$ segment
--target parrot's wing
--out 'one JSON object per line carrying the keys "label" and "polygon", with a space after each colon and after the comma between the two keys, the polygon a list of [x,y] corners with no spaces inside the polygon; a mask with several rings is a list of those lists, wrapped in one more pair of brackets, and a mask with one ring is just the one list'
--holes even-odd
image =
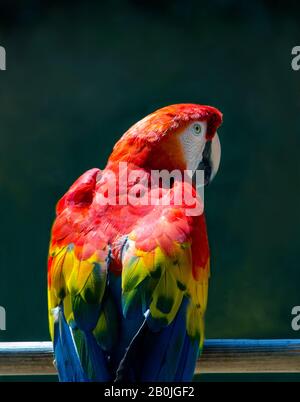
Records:
{"label": "parrot's wing", "polygon": [[194,217],[188,216],[184,207],[166,206],[156,208],[144,218],[140,219],[124,245],[122,255],[122,292],[123,314],[128,318],[137,316],[141,306],[145,317],[144,323],[132,341],[118,371],[117,379],[121,381],[158,381],[191,380],[193,375],[199,348],[202,348],[204,336],[204,317],[207,301],[209,270],[209,253],[204,215]]}
{"label": "parrot's wing", "polygon": [[[114,379],[117,369],[117,380],[143,381],[168,380],[191,380],[199,349],[203,342],[203,320],[206,307],[209,270],[209,255],[204,216],[187,216],[184,206],[161,206],[146,208],[147,214],[135,208],[133,229],[128,235],[116,241],[124,245],[121,252],[122,266],[122,278],[107,270],[112,257],[109,243],[102,230],[114,224],[104,212],[99,219],[99,210],[91,208],[96,192],[96,184],[101,174],[98,169],[92,169],[79,178],[57,205],[57,217],[53,225],[49,256],[48,286],[50,331],[54,342],[54,352],[60,381],[86,381],[91,380],[106,381]],[[98,222],[106,218],[104,225]]]}
{"label": "parrot's wing", "polygon": [[[60,380],[64,381],[109,380],[110,378],[103,350],[109,344],[107,332],[112,339],[117,321],[113,319],[107,322],[107,311],[111,312],[112,307],[104,294],[107,282],[107,269],[109,257],[109,250],[100,233],[91,229],[91,219],[89,215],[89,208],[94,196],[97,177],[101,172],[97,169],[92,169],[79,178],[57,205],[57,217],[53,225],[48,264],[48,297],[50,330],[54,344],[55,363],[59,373]],[[101,326],[102,339],[97,339],[92,332],[97,326]],[[100,347],[102,341],[104,348]]]}

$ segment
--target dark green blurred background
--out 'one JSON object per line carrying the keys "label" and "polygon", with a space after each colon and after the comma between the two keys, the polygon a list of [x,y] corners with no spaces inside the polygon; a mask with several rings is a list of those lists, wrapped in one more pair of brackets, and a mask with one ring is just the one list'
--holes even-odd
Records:
{"label": "dark green blurred background", "polygon": [[291,49],[300,43],[300,4],[295,1],[240,1],[234,0],[192,1],[158,1],[118,0],[98,2],[70,1],[11,1],[0,1],[0,44],[7,49],[7,71],[0,71],[0,201],[1,205],[0,260],[0,304],[7,310],[7,331],[0,331],[0,341],[26,341],[48,340],[46,293],[46,263],[49,234],[56,202],[78,176],[88,168],[104,166],[115,142],[128,127],[151,111],[171,103],[190,102],[209,104],[220,108],[224,115],[224,123],[219,132],[222,145],[222,161],[218,176],[206,192],[206,211],[212,256],[212,275],[207,316],[207,338],[285,338],[300,337],[291,327],[291,308],[300,304],[300,284],[299,261],[300,253],[299,216],[300,74],[291,69]]}

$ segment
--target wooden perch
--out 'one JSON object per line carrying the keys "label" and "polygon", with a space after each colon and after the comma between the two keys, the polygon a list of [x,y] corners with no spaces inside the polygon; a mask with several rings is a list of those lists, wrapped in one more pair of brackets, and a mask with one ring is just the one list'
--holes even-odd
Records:
{"label": "wooden perch", "polygon": [[[206,340],[203,355],[198,361],[195,373],[278,373],[300,373],[300,340],[296,339],[284,340],[262,340],[223,339],[219,340]],[[53,351],[51,342],[12,342],[8,343],[0,343],[0,375],[55,375],[56,371],[53,362]]]}

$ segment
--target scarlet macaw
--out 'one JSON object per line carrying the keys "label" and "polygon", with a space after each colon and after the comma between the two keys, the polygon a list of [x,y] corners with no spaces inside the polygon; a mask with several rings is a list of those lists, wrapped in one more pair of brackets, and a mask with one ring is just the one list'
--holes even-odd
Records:
{"label": "scarlet macaw", "polygon": [[[57,204],[55,221],[52,230],[48,266],[48,294],[50,331],[53,342],[56,365],[60,381],[190,381],[193,376],[197,357],[203,346],[204,332],[204,316],[207,304],[208,282],[210,272],[209,247],[203,211],[195,216],[186,213],[190,206],[174,202],[176,190],[189,188],[196,195],[195,184],[187,180],[180,184],[176,178],[171,184],[171,188],[166,189],[161,185],[155,197],[160,201],[167,193],[170,197],[170,203],[165,205],[133,205],[126,201],[130,192],[143,192],[147,186],[133,177],[127,180],[132,172],[136,171],[148,179],[151,171],[164,169],[181,171],[203,169],[206,183],[211,179],[218,167],[220,158],[220,147],[216,131],[222,121],[222,114],[214,107],[192,104],[179,104],[162,108],[144,118],[129,129],[116,144],[104,170],[92,169],[83,174],[70,188]],[[109,188],[116,178],[118,183],[113,203]],[[127,165],[126,174],[120,170],[120,162]]]}

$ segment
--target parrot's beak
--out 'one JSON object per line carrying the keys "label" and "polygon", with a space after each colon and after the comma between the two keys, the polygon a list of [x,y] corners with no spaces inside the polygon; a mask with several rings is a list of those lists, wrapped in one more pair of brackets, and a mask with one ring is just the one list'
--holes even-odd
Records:
{"label": "parrot's beak", "polygon": [[[197,170],[204,170],[204,185],[208,184],[212,181],[216,174],[218,170],[220,164],[221,152],[221,148],[219,138],[216,132],[214,138],[211,140],[206,142],[202,155],[202,159],[197,168]],[[196,179],[193,175],[193,181]],[[197,187],[199,186],[197,183]]]}
{"label": "parrot's beak", "polygon": [[211,143],[211,173],[210,180],[211,182],[217,173],[219,168],[221,156],[221,147],[219,137],[217,133],[217,131]]}

